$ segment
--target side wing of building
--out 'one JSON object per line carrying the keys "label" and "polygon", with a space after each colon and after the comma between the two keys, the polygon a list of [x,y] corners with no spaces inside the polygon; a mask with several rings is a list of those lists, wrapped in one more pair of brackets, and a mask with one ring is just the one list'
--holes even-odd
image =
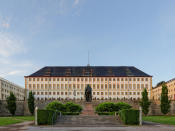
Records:
{"label": "side wing of building", "polygon": [[18,100],[24,100],[25,95],[24,92],[25,89],[7,80],[3,78],[0,78],[0,100],[6,100],[6,99],[10,94],[10,92],[13,92],[17,99]]}

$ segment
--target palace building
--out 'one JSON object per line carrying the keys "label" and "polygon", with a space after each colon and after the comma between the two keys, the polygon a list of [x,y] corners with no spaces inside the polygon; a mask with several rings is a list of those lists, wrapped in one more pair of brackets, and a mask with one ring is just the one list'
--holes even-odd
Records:
{"label": "palace building", "polygon": [[[168,96],[170,100],[175,100],[175,78],[173,79],[172,79],[164,83],[167,85],[168,91]],[[160,100],[161,96],[162,89],[162,85],[161,85],[154,87],[152,90],[152,99],[155,100]]]}
{"label": "palace building", "polygon": [[15,96],[17,101],[18,100],[24,100],[25,93],[25,89],[16,84],[13,83],[5,79],[0,77],[0,100],[6,100],[7,97],[10,96],[10,92],[12,92]]}
{"label": "palace building", "polygon": [[131,66],[55,66],[51,67],[49,66],[43,68],[32,74],[28,76],[25,76],[25,88],[27,92],[31,91],[35,94],[35,98],[39,100],[46,100],[50,99],[57,100],[74,99],[85,100],[85,87],[89,84],[92,89],[92,100],[106,100],[111,99],[109,100],[122,99],[141,99],[141,93],[145,87],[147,89],[149,98],[151,97],[152,83],[152,76],[151,76],[136,68]]}

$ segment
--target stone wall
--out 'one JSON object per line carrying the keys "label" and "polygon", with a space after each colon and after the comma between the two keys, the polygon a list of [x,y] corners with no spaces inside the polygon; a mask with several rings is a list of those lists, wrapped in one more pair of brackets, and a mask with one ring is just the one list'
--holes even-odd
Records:
{"label": "stone wall", "polygon": [[[99,103],[106,102],[122,102],[120,101],[128,103],[134,107],[132,108],[139,109],[139,101],[129,100],[94,100],[92,101],[93,107],[96,107]],[[17,109],[15,115],[31,115],[28,109],[28,106],[27,101],[19,101],[15,102],[17,103]],[[147,115],[164,115],[161,113],[160,106],[160,101],[152,101],[151,106],[150,104],[149,114]],[[9,116],[11,115],[7,109],[6,110],[7,103],[6,105],[6,101],[1,101],[0,106],[0,116]],[[41,109],[45,108],[47,104],[51,102],[53,100],[36,100],[35,102],[35,106],[36,106],[40,109]],[[169,113],[167,114],[170,115],[175,115],[175,101],[172,101],[171,104],[171,108]],[[87,102],[86,102],[83,100],[70,100],[69,103],[70,101],[81,105],[82,105],[83,108]],[[61,100],[62,103],[64,103],[68,102],[68,100]]]}
{"label": "stone wall", "polygon": [[[150,104],[149,114],[147,115],[163,115],[161,112],[160,105],[160,101],[152,101],[151,106]],[[171,105],[170,112],[166,115],[175,115],[175,101],[171,101]]]}
{"label": "stone wall", "polygon": [[[20,116],[24,115],[24,101],[16,101],[16,110],[15,115]],[[1,99],[0,106],[0,116],[11,116],[11,115],[6,107],[7,105],[6,101],[2,101]]]}

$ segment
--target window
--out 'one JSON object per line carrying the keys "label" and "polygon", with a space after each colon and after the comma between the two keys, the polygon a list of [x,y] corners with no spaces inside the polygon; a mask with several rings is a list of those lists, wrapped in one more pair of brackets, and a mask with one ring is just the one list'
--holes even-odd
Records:
{"label": "window", "polygon": [[111,89],[111,84],[109,84],[109,89]]}
{"label": "window", "polygon": [[101,89],[103,89],[103,83],[101,86]]}
{"label": "window", "polygon": [[123,84],[121,84],[121,88],[123,89]]}
{"label": "window", "polygon": [[120,87],[120,85],[118,83],[117,86],[118,90]]}
{"label": "window", "polygon": [[99,89],[99,84],[97,84],[97,89]]}
{"label": "window", "polygon": [[95,84],[93,84],[93,89],[95,89]]}
{"label": "window", "polygon": [[103,92],[101,92],[101,95],[103,95]]}
{"label": "window", "polygon": [[107,89],[107,84],[105,84],[105,89]]}
{"label": "window", "polygon": [[140,89],[140,84],[137,84],[137,89]]}
{"label": "window", "polygon": [[127,83],[126,85],[125,83],[125,89],[129,88],[128,87]]}

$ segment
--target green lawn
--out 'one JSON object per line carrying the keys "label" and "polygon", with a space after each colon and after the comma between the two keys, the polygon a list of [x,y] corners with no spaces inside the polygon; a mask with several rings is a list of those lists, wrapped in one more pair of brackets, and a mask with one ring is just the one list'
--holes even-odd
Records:
{"label": "green lawn", "polygon": [[154,122],[158,123],[165,124],[175,125],[175,116],[147,116],[142,118],[144,119],[142,120],[147,121]]}
{"label": "green lawn", "polygon": [[34,116],[16,116],[12,117],[0,117],[0,126],[11,125],[9,124],[14,124],[26,121],[33,121],[34,120]]}

